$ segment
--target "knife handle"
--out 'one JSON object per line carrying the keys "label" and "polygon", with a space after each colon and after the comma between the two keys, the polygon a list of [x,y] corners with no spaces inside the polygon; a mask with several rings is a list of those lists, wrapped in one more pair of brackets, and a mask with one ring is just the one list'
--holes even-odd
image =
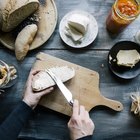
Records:
{"label": "knife handle", "polygon": [[72,99],[69,103],[71,107],[72,106],[73,108],[73,104],[74,102]]}

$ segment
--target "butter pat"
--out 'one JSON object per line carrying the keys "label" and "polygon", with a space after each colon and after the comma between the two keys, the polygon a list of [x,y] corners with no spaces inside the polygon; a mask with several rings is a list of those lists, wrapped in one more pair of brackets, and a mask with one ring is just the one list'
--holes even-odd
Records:
{"label": "butter pat", "polygon": [[68,25],[73,27],[73,28],[84,35],[85,35],[85,34],[87,31],[88,26],[89,22],[89,18],[86,17],[86,16],[79,14],[73,14],[68,20]]}
{"label": "butter pat", "polygon": [[139,52],[136,51],[138,50],[120,50],[117,55],[116,58],[117,56],[117,65],[122,66],[131,67],[131,68],[135,66],[135,64],[139,62],[140,58],[140,56]]}
{"label": "butter pat", "polygon": [[80,41],[82,41],[83,35],[72,27],[67,25],[65,27],[66,31],[65,29],[65,34],[71,37],[75,42]]}

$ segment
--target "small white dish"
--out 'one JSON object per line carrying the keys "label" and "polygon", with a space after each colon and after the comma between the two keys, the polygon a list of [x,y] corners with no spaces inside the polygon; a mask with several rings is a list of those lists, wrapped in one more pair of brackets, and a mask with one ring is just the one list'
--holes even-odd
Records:
{"label": "small white dish", "polygon": [[[94,41],[97,36],[98,32],[98,25],[96,19],[95,20],[94,16],[87,12],[79,10],[74,10],[76,11],[72,11],[66,14],[62,19],[59,26],[59,31],[61,39],[68,45],[71,47],[76,48],[81,48],[85,47],[89,45]],[[80,42],[74,42],[70,37],[65,34],[65,26],[67,25],[68,19],[74,14],[80,14],[85,16],[89,18],[89,23],[87,31],[82,41]]]}

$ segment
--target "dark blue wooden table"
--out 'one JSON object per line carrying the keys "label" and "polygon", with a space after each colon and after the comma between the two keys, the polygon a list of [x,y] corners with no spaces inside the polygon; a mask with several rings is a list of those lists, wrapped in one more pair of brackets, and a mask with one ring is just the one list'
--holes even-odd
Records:
{"label": "dark blue wooden table", "polygon": [[[49,40],[43,45],[39,48],[30,52],[29,53],[24,61],[20,63],[16,60],[14,52],[6,48],[0,44],[0,59],[2,59],[9,63],[13,64],[17,67],[19,76],[17,84],[10,88],[6,90],[5,94],[0,95],[0,122],[1,124],[4,120],[15,107],[22,98],[24,86],[30,70],[35,61],[35,57],[39,51],[44,52],[51,55],[80,65],[96,71],[100,74],[100,89],[102,94],[106,97],[122,102],[124,106],[124,110],[121,112],[115,112],[108,108],[104,107],[97,107],[90,111],[90,115],[95,124],[95,131],[93,137],[94,140],[111,140],[109,139],[120,140],[124,139],[127,140],[136,140],[140,139],[140,119],[136,117],[130,112],[130,108],[131,102],[130,95],[138,90],[140,86],[140,76],[136,77],[135,79],[126,81],[116,78],[109,70],[107,62],[107,56],[109,51],[114,44],[119,41],[124,40],[129,40],[133,41],[135,33],[140,29],[140,18],[138,18],[122,32],[116,36],[110,36],[106,29],[105,22],[109,11],[111,7],[114,2],[113,0],[55,0],[56,5],[58,10],[58,23],[56,28],[53,34]],[[96,40],[89,46],[83,49],[75,49],[71,48],[64,44],[59,35],[59,24],[64,15],[74,9],[79,9],[87,11],[93,15],[96,19],[98,23],[99,27],[99,32]],[[69,140],[69,134],[67,124],[69,117],[66,116],[45,108],[40,106],[38,106],[24,127],[19,136],[20,137],[26,136],[43,139],[52,140]]]}

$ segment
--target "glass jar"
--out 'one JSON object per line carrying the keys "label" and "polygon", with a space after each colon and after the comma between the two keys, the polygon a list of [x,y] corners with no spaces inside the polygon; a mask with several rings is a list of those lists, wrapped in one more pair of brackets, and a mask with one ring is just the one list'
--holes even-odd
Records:
{"label": "glass jar", "polygon": [[112,7],[111,11],[110,11],[106,21],[106,27],[109,32],[114,33],[118,33],[128,25],[134,20],[136,19],[140,12],[140,4],[139,0],[116,0],[113,6]]}

